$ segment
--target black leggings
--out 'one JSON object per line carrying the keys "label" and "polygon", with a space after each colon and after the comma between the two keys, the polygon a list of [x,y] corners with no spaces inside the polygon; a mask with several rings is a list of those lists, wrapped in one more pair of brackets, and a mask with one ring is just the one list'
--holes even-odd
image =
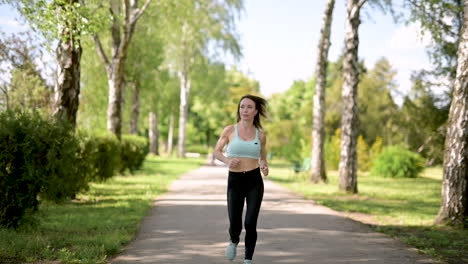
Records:
{"label": "black leggings", "polygon": [[264,187],[262,178],[259,168],[245,172],[235,172],[229,171],[227,196],[229,217],[230,223],[229,232],[232,243],[238,243],[240,239],[239,237],[242,229],[242,216],[245,199],[247,201],[247,207],[244,224],[246,233],[245,238],[245,259],[252,259],[254,252],[257,239],[257,235],[256,226],[264,191]]}

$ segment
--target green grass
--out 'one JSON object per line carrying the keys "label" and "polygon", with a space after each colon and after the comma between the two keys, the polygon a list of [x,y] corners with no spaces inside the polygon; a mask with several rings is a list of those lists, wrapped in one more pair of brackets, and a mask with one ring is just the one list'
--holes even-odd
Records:
{"label": "green grass", "polygon": [[359,220],[364,220],[377,230],[398,238],[409,245],[418,248],[421,252],[426,253],[439,260],[450,263],[468,263],[468,230],[454,229],[450,227],[434,226],[433,222],[439,210],[441,198],[442,168],[428,168],[422,173],[422,177],[407,179],[396,179],[373,177],[363,173],[358,174],[358,195],[348,194],[338,190],[338,173],[334,171],[328,171],[329,184],[313,184],[308,181],[308,177],[306,173],[295,175],[290,166],[276,162],[271,166],[270,179],[318,203],[342,212],[346,212],[350,217]]}
{"label": "green grass", "polygon": [[105,263],[107,258],[118,253],[125,244],[131,241],[139,227],[142,219],[148,212],[155,197],[167,191],[167,187],[172,181],[185,172],[197,168],[204,162],[200,159],[167,159],[148,156],[141,171],[137,172],[133,175],[119,176],[101,184],[93,184],[88,192],[78,195],[77,199],[64,204],[42,204],[37,214],[18,230],[6,229],[0,229],[0,260],[13,263],[22,262],[55,261],[62,263]]}

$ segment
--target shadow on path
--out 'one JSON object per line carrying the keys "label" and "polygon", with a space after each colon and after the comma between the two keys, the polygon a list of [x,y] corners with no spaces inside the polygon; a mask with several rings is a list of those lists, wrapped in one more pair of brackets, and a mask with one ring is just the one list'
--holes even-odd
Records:
{"label": "shadow on path", "polygon": [[[421,255],[399,242],[380,233],[374,232],[366,225],[342,217],[328,208],[314,204],[265,179],[265,195],[258,223],[258,240],[254,259],[254,263],[292,263],[296,264],[327,263],[373,263],[377,264],[388,263],[397,264],[436,263],[427,257]],[[169,192],[155,200],[155,205],[151,211],[150,215],[146,217],[135,240],[127,246],[123,253],[112,260],[113,264],[128,263],[196,264],[243,263],[243,231],[238,250],[238,257],[231,263],[224,258],[224,250],[228,240],[228,222],[226,204],[226,179],[227,171],[226,167],[206,166],[184,175],[171,185]]]}

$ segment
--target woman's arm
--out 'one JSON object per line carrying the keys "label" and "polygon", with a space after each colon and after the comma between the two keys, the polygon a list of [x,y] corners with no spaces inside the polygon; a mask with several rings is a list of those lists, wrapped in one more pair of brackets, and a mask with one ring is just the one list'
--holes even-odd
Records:
{"label": "woman's arm", "polygon": [[266,156],[266,136],[262,131],[260,134],[261,145],[261,149],[260,166],[262,172],[265,177],[268,176],[269,171]]}
{"label": "woman's arm", "polygon": [[233,124],[229,126],[225,127],[215,147],[213,154],[215,158],[221,161],[226,164],[229,168],[233,168],[237,167],[239,163],[239,159],[233,158],[229,158],[223,155],[223,149],[229,142],[229,135],[232,134],[234,128]]}

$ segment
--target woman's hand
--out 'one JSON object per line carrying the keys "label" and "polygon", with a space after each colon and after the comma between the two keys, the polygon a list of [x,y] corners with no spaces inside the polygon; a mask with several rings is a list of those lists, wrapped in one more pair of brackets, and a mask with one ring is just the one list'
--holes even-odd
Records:
{"label": "woman's hand", "polygon": [[260,168],[264,176],[267,177],[269,173],[269,170],[267,162],[265,160],[261,160],[260,163]]}
{"label": "woman's hand", "polygon": [[229,168],[234,168],[238,167],[240,163],[240,159],[236,158],[228,158],[228,160],[227,164]]}

